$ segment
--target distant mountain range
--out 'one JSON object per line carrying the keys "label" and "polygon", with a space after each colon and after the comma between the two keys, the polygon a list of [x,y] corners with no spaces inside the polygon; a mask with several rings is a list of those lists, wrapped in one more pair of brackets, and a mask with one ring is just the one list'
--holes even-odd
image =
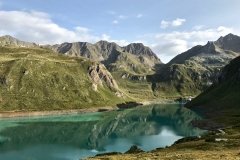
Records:
{"label": "distant mountain range", "polygon": [[[41,104],[40,101],[33,102],[30,97],[29,86],[21,84],[34,82],[30,90],[36,91],[35,87],[37,87],[38,93],[34,95],[51,99],[64,108],[63,102],[55,97],[51,97],[51,93],[57,93],[60,97],[68,94],[72,95],[69,100],[77,99],[78,96],[82,97],[83,104],[88,104],[94,106],[100,105],[100,103],[89,95],[97,95],[102,98],[103,105],[112,96],[116,97],[114,101],[110,101],[106,104],[114,104],[128,100],[139,101],[159,99],[176,99],[177,97],[194,96],[200,93],[210,86],[216,80],[220,73],[222,68],[226,65],[233,59],[240,56],[240,37],[232,34],[228,34],[214,42],[209,42],[203,46],[198,45],[176,56],[168,64],[163,64],[153,51],[149,48],[140,43],[133,43],[123,47],[111,42],[104,41],[100,41],[94,44],[83,42],[66,43],[53,45],[45,45],[43,46],[33,43],[21,41],[11,36],[6,36],[0,37],[0,43],[1,69],[0,78],[1,82],[0,86],[2,97],[2,106],[8,106],[8,101],[5,95],[10,94],[9,99],[14,95],[16,99],[26,98],[22,106],[34,105],[36,103]],[[80,90],[75,92],[67,90],[64,83],[74,84],[75,88]],[[89,92],[85,96],[85,101],[80,89]],[[62,90],[53,87],[52,84],[57,86],[61,83]],[[39,78],[43,81],[36,86],[35,83]],[[65,78],[68,74],[72,74],[70,75],[67,83]],[[33,77],[36,71],[40,74]],[[85,79],[80,83],[76,82],[82,79]],[[26,76],[25,73],[34,73]],[[79,100],[74,106],[80,104]],[[16,104],[16,106],[21,106],[21,104]]]}
{"label": "distant mountain range", "polygon": [[203,46],[199,45],[192,48],[185,52],[180,54],[175,57],[167,64],[162,66],[158,72],[158,73],[153,76],[154,88],[156,94],[162,94],[162,90],[168,90],[170,89],[176,93],[184,94],[189,95],[193,95],[201,92],[211,85],[217,78],[221,70],[221,68],[228,64],[230,61],[240,55],[240,37],[232,34],[229,34],[224,37],[220,37],[217,41],[213,42],[209,42]]}
{"label": "distant mountain range", "polygon": [[89,58],[91,60],[97,61],[101,62],[106,65],[109,70],[120,69],[124,71],[131,72],[134,74],[138,74],[147,73],[153,70],[155,65],[161,63],[160,59],[156,55],[149,47],[147,47],[140,43],[133,43],[128,45],[124,47],[121,47],[115,43],[111,43],[106,41],[100,41],[94,44],[85,42],[65,43],[58,45],[48,46],[57,52],[63,54],[72,56]]}

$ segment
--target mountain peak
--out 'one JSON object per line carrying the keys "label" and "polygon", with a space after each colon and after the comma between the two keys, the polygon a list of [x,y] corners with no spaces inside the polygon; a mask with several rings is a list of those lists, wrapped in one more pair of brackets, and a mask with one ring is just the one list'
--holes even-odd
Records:
{"label": "mountain peak", "polygon": [[240,52],[240,37],[231,33],[223,37],[220,37],[217,41],[213,42],[219,47],[225,50],[231,50],[235,52]]}
{"label": "mountain peak", "polygon": [[111,44],[115,42],[109,42],[105,40],[101,40],[95,43],[98,44]]}
{"label": "mountain peak", "polygon": [[154,56],[152,55],[156,56],[155,55],[152,50],[148,47],[145,46],[141,43],[132,43],[128,45],[122,48],[124,48],[124,51],[137,55],[143,55]]}
{"label": "mountain peak", "polygon": [[131,49],[129,48],[136,50],[134,49],[139,49],[137,50],[147,48],[149,48],[143,45],[145,44],[141,43],[131,43],[128,45],[124,47],[129,49]]}
{"label": "mountain peak", "polygon": [[110,48],[108,47],[112,48],[110,47],[116,48],[120,48],[120,46],[119,46],[114,42],[109,42],[105,40],[101,40],[94,44],[95,45],[100,47],[101,48],[105,48],[107,47]]}
{"label": "mountain peak", "polygon": [[16,38],[9,35],[5,35],[1,37],[0,38],[0,46],[10,46],[25,47],[35,47],[38,46],[34,43],[32,43],[21,41]]}
{"label": "mountain peak", "polygon": [[232,37],[238,37],[238,36],[231,33],[228,34],[224,37],[229,37],[227,38]]}
{"label": "mountain peak", "polygon": [[5,36],[1,36],[0,39],[1,42],[6,41],[21,41],[16,38],[9,35],[3,35]]}
{"label": "mountain peak", "polygon": [[219,42],[228,41],[240,38],[240,37],[231,33],[228,34],[224,36],[222,36],[215,42]]}
{"label": "mountain peak", "polygon": [[9,35],[3,35],[5,36],[1,36],[1,38],[8,38],[11,39],[9,38],[13,39],[17,39]]}

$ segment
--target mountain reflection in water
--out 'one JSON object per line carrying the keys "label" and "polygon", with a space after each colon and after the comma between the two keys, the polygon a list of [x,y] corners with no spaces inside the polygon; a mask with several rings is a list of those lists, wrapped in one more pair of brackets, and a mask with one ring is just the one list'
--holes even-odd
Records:
{"label": "mountain reflection in water", "polygon": [[173,143],[181,137],[197,135],[201,134],[202,131],[190,125],[191,121],[199,118],[194,112],[175,104],[161,105],[150,105],[137,108],[120,111],[116,111],[101,113],[79,114],[55,116],[32,117],[0,119],[0,159],[36,159],[78,159],[82,157],[95,155],[97,153],[110,152],[115,151],[120,152],[124,152],[129,149],[132,145],[136,145],[145,150],[151,150],[158,147],[164,147]]}

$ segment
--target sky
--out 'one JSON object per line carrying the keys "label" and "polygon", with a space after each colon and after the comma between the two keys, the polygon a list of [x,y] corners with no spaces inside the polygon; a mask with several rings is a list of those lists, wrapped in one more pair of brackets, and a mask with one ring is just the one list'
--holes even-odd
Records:
{"label": "sky", "polygon": [[240,0],[0,0],[0,36],[5,35],[10,35],[22,40],[43,44],[56,44],[66,42],[86,41],[94,43],[100,40],[106,40],[124,46],[130,43],[142,43],[152,49],[162,61],[166,63],[177,55],[196,45],[203,45],[210,41],[215,41],[221,36],[231,33],[240,35],[240,23],[239,19],[240,11]]}

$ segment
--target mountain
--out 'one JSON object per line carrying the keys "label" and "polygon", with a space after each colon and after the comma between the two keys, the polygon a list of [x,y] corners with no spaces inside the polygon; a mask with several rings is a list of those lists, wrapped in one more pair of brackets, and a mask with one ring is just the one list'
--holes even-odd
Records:
{"label": "mountain", "polygon": [[91,60],[102,62],[108,69],[112,71],[121,70],[121,71],[133,74],[145,74],[149,72],[154,70],[155,65],[161,63],[160,59],[156,55],[149,47],[147,47],[140,43],[136,43],[130,44],[124,47],[119,47],[116,43],[104,41],[100,41],[94,44],[85,42],[65,43],[58,45],[51,46],[54,50],[62,54],[79,57],[85,57]]}
{"label": "mountain", "polygon": [[1,37],[0,38],[0,46],[8,46],[23,47],[28,47],[26,48],[35,47],[39,46],[34,43],[27,42],[21,41],[15,38],[8,35],[6,35]]}
{"label": "mountain", "polygon": [[105,65],[108,70],[117,81],[119,88],[129,96],[135,99],[140,100],[151,98],[155,98],[152,91],[150,82],[147,82],[147,75],[155,73],[155,67],[160,64],[162,64],[162,62],[150,48],[145,46],[141,43],[133,43],[126,46],[122,47],[113,42],[101,41],[94,44],[83,42],[65,43],[51,46],[50,48],[59,53],[62,54],[75,57],[84,57],[94,61],[100,62]]}
{"label": "mountain", "polygon": [[[126,52],[130,53],[134,55],[137,55],[142,56],[141,61],[143,63],[148,60],[148,64],[151,66],[155,66],[153,65],[160,63],[159,59],[156,55],[150,48],[145,46],[141,43],[132,43],[124,47],[123,48],[124,52]],[[147,59],[144,58],[146,57]]]}
{"label": "mountain", "polygon": [[236,119],[239,118],[240,110],[240,57],[236,57],[238,58],[233,59],[228,65],[223,68],[220,75],[213,85],[190,102],[186,104],[186,107],[188,107],[192,109],[197,111],[208,118],[222,121],[224,124],[229,123],[233,124],[238,122],[240,121]]}
{"label": "mountain", "polygon": [[230,33],[229,35],[228,33],[228,35],[224,37],[220,37],[215,43],[216,45],[225,50],[231,50],[235,52],[240,52],[240,40],[239,36],[235,35],[234,35]]}
{"label": "mountain", "polygon": [[[72,100],[70,104],[77,102],[71,106],[78,107],[82,105],[87,106],[100,106],[104,104],[114,104],[125,101],[127,99],[137,101],[151,100],[174,99],[182,97],[196,96],[209,87],[216,80],[222,68],[230,62],[231,60],[240,55],[239,48],[240,37],[230,34],[221,38],[214,42],[210,42],[202,46],[198,45],[179,55],[174,58],[167,64],[163,64],[150,48],[140,43],[133,43],[123,47],[116,44],[105,41],[100,41],[94,44],[83,42],[66,43],[55,45],[40,46],[33,43],[24,42],[8,36],[3,36],[0,47],[2,70],[2,76],[0,73],[0,82],[2,83],[1,96],[5,97],[4,105],[9,106],[10,98],[14,99],[12,95],[17,95],[13,106],[32,106],[51,102],[45,98],[49,95],[56,106],[63,106],[65,109],[68,100]],[[36,102],[29,96],[31,88],[37,92],[36,97],[40,97]],[[25,69],[37,74],[32,77],[24,76]],[[65,83],[74,87],[66,91]],[[53,87],[59,85],[64,91]],[[29,61],[35,62],[31,68]],[[20,92],[26,100],[20,98]],[[40,85],[35,83],[41,79]],[[69,73],[70,78],[64,77]],[[22,77],[29,77],[23,81]],[[25,66],[22,71],[20,66]],[[22,89],[22,81],[25,86]],[[12,91],[10,88],[18,88]],[[47,77],[41,76],[46,73]],[[42,85],[47,83],[47,87]],[[6,95],[10,95],[8,100]],[[38,69],[37,67],[44,65]],[[77,95],[81,96],[78,99]],[[31,85],[25,84],[26,82]],[[116,97],[111,99],[110,97]]]}
{"label": "mountain", "polygon": [[170,93],[176,93],[173,95],[195,95],[201,92],[211,85],[215,81],[219,74],[222,67],[226,65],[233,59],[240,55],[240,37],[232,34],[229,34],[224,37],[220,37],[217,41],[213,42],[209,42],[203,46],[199,45],[192,48],[185,52],[180,54],[174,58],[167,64],[162,67],[159,71],[153,78],[153,90],[158,94],[165,94],[161,91],[166,91]]}
{"label": "mountain", "polygon": [[31,48],[11,46],[0,47],[0,111],[20,111],[49,110],[74,109],[104,106],[112,106],[125,101],[129,100],[119,88],[117,83],[105,66],[97,62],[93,62],[81,57],[70,57],[57,54],[51,50],[43,48],[36,48],[38,47]]}

